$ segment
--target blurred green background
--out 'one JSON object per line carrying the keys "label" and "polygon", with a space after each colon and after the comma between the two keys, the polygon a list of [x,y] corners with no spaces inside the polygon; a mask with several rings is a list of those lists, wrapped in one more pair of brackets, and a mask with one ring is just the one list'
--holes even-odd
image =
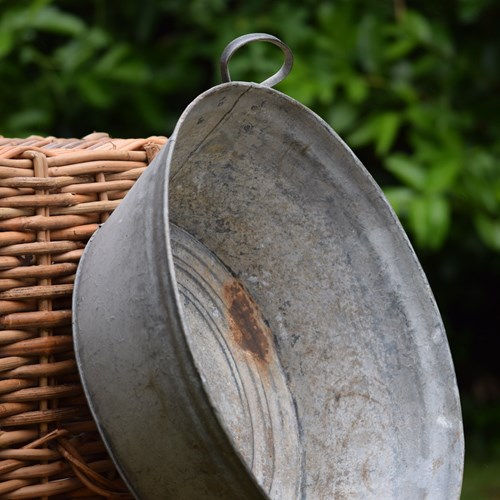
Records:
{"label": "blurred green background", "polygon": [[[498,359],[500,258],[500,42],[498,27],[500,4],[494,0],[453,0],[411,2],[403,0],[188,0],[124,0],[117,2],[65,0],[13,1],[0,0],[0,133],[6,137],[25,137],[31,134],[80,137],[95,130],[107,132],[116,137],[140,137],[169,134],[186,105],[201,92],[219,82],[218,58],[225,45],[235,37],[248,32],[269,32],[283,39],[293,50],[296,64],[290,76],[277,87],[326,119],[350,145],[382,187],[405,226],[427,274],[445,322],[459,382],[466,438],[466,460],[463,499],[500,499],[500,380]],[[234,79],[262,81],[281,65],[280,51],[268,44],[255,44],[242,49],[230,64]]]}

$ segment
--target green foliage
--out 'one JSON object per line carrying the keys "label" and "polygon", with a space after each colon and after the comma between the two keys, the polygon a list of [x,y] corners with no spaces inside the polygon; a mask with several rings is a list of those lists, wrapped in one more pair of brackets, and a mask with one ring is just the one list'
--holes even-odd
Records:
{"label": "green foliage", "polygon": [[[278,88],[310,107],[330,122],[352,148],[369,155],[368,169],[381,181],[388,197],[419,248],[434,250],[441,248],[454,226],[465,223],[475,227],[476,235],[487,247],[500,251],[500,135],[497,103],[490,98],[499,82],[495,66],[500,56],[500,45],[487,21],[493,2],[465,0],[436,9],[430,2],[422,3],[427,12],[404,8],[394,11],[391,3],[356,0],[251,2],[215,0],[182,3],[172,0],[110,3],[43,0],[1,4],[0,39],[0,83],[2,118],[0,129],[4,136],[33,134],[82,135],[93,129],[106,130],[116,135],[167,134],[184,107],[201,91],[218,82],[217,59],[226,42],[245,32],[264,31],[275,33],[291,46],[296,56],[294,71]],[[245,48],[231,63],[232,78],[261,81],[280,65],[279,52],[263,43]],[[479,44],[474,34],[480,30],[490,43]]]}
{"label": "green foliage", "polygon": [[[500,101],[497,97],[500,84],[500,38],[498,34],[499,3],[494,0],[421,1],[405,4],[405,0],[190,0],[152,0],[115,2],[66,0],[0,0],[0,133],[7,137],[34,134],[78,137],[97,130],[124,137],[143,137],[151,134],[168,135],[184,108],[200,93],[219,82],[218,57],[229,40],[248,32],[269,32],[283,39],[296,55],[293,71],[277,88],[311,108],[331,124],[360,157],[385,192],[420,254],[444,316],[462,390],[468,391],[478,371],[489,373],[499,364],[488,345],[498,338],[498,319],[483,319],[497,313],[500,237]],[[230,61],[232,79],[262,81],[281,65],[281,53],[269,44],[254,44],[243,49]],[[492,438],[489,426],[478,426],[484,410],[467,410],[464,415],[478,430],[474,439],[483,443]],[[479,355],[469,347],[480,345]]]}

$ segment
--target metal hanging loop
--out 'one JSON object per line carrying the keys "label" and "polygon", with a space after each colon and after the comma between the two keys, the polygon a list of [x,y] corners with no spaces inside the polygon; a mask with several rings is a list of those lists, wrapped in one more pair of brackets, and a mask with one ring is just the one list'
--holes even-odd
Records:
{"label": "metal hanging loop", "polygon": [[293,65],[293,54],[290,48],[279,39],[271,35],[263,33],[253,33],[238,37],[227,45],[222,54],[220,60],[221,77],[223,82],[230,82],[231,79],[228,67],[229,60],[236,51],[243,46],[251,42],[260,41],[269,42],[279,47],[284,54],[285,58],[284,62],[279,71],[269,78],[260,83],[262,86],[272,87],[282,81],[290,72]]}

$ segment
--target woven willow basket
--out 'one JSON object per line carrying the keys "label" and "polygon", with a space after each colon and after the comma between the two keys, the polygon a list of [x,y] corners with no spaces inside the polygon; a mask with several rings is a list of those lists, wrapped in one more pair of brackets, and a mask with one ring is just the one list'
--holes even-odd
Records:
{"label": "woven willow basket", "polygon": [[144,139],[112,139],[106,134],[92,134],[80,140],[33,137],[23,140],[0,138],[0,499],[57,498],[133,498],[120,479],[93,422],[78,376],[71,335],[71,304],[73,283],[78,262],[88,239],[117,206],[165,142],[164,136]]}

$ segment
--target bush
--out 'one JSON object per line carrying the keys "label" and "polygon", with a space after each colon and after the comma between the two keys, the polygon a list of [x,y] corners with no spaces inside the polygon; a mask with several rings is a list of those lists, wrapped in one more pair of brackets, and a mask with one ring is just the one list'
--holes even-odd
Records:
{"label": "bush", "polygon": [[[496,345],[498,325],[498,279],[500,272],[500,123],[499,77],[500,43],[497,24],[499,6],[492,0],[422,1],[418,8],[408,8],[403,1],[385,2],[378,0],[279,0],[275,2],[232,0],[153,0],[116,2],[44,0],[0,2],[0,132],[5,136],[47,135],[81,136],[95,129],[126,137],[169,133],[185,106],[202,91],[219,82],[218,58],[225,45],[235,37],[247,32],[271,32],[285,41],[293,50],[296,63],[291,74],[278,88],[319,113],[341,134],[380,183],[412,239],[435,292],[447,327],[462,392],[474,400],[475,389],[484,377],[493,377],[498,383]],[[231,62],[231,73],[238,79],[262,81],[280,65],[280,52],[268,44],[255,44],[244,49]],[[466,431],[485,442],[495,436],[493,426],[474,427],[474,411],[467,409]],[[498,407],[498,394],[493,390],[482,404]]]}

